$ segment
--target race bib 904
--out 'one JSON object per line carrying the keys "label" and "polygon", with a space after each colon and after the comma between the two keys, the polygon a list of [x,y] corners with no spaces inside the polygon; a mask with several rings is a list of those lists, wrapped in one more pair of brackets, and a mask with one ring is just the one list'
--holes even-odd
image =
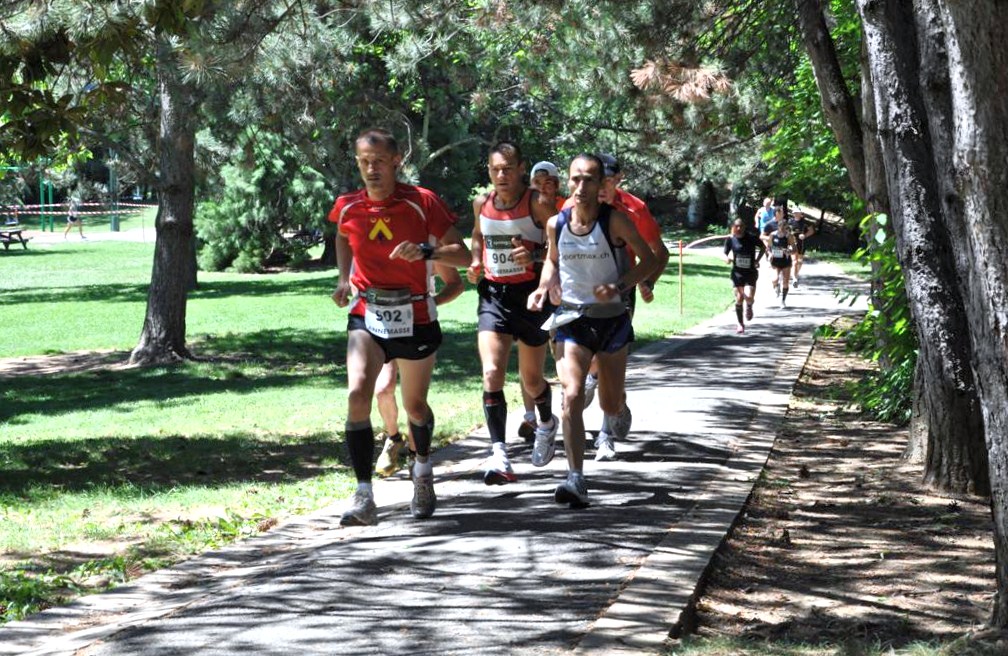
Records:
{"label": "race bib 904", "polygon": [[484,265],[491,274],[496,277],[502,277],[520,274],[525,271],[525,266],[515,263],[511,251],[515,248],[512,239],[520,235],[484,235],[484,241],[486,253]]}

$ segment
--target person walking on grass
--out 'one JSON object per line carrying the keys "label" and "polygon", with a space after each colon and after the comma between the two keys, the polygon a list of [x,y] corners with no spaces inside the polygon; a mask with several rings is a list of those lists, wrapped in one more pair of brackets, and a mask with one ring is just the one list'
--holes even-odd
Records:
{"label": "person walking on grass", "polygon": [[[726,240],[724,247],[725,261],[732,264],[731,279],[734,290],[737,325],[736,333],[742,334],[745,329],[745,321],[751,321],[753,317],[753,306],[760,261],[767,251],[761,240],[746,230],[744,221],[738,218],[732,223],[731,234]],[[743,301],[745,305],[745,312],[743,316]]]}
{"label": "person walking on grass", "polygon": [[365,188],[338,197],[327,218],[338,225],[336,244],[339,279],[332,297],[339,307],[348,307],[347,344],[348,405],[345,440],[358,485],[349,508],[342,515],[341,526],[376,524],[377,516],[371,484],[374,452],[374,434],[370,419],[376,381],[384,364],[395,359],[399,366],[403,406],[417,455],[413,470],[414,492],[410,510],[415,518],[428,518],[435,512],[436,500],[430,450],[435,420],[427,399],[437,349],[443,341],[434,301],[429,292],[433,261],[460,268],[469,262],[470,254],[455,226],[457,217],[432,190],[397,182],[396,177],[402,158],[395,138],[387,130],[371,128],[360,133],[355,142],[356,163]]}
{"label": "person walking on grass", "polygon": [[473,200],[474,225],[471,242],[472,260],[466,273],[469,283],[478,283],[478,348],[483,370],[483,406],[491,441],[491,453],[486,462],[484,481],[487,485],[505,484],[516,480],[506,449],[506,429],[507,407],[503,389],[512,345],[517,342],[519,376],[538,413],[531,458],[533,466],[545,466],[552,459],[559,421],[552,411],[552,391],[543,374],[549,335],[542,327],[553,308],[548,304],[533,311],[526,306],[527,298],[537,285],[544,251],[546,223],[555,212],[554,207],[538,202],[538,193],[525,184],[525,166],[519,146],[504,140],[490,149],[487,164],[493,190]]}
{"label": "person walking on grass", "polygon": [[[633,329],[623,295],[648,277],[657,265],[657,258],[626,215],[598,201],[603,178],[603,164],[597,155],[581,154],[570,164],[568,184],[575,204],[549,220],[547,227],[549,245],[539,284],[528,299],[528,308],[539,311],[551,301],[560,304],[549,325],[554,330],[560,358],[558,364],[565,396],[563,408],[564,445],[568,467],[567,479],[554,490],[555,501],[579,508],[588,505],[588,486],[583,471],[585,432],[583,417],[586,377],[593,357],[598,356],[598,398],[604,413],[616,414],[624,403],[626,366],[629,344],[633,339]],[[640,255],[640,261],[628,270],[619,260],[619,251],[628,246]]]}
{"label": "person walking on grass", "polygon": [[[398,367],[395,360],[385,363],[376,382],[375,397],[379,412],[385,429],[378,436],[378,440],[382,442],[382,448],[375,465],[375,473],[383,477],[391,476],[399,469],[401,453],[406,446],[412,455],[411,460],[415,460],[416,448],[399,430],[398,407],[395,395],[398,375]],[[434,272],[444,283],[440,291],[434,294],[435,306],[441,306],[457,298],[464,290],[461,276],[456,268],[438,263],[434,263]]]}
{"label": "person walking on grass", "polygon": [[68,212],[66,222],[66,227],[64,233],[64,239],[67,239],[67,235],[73,227],[77,227],[82,240],[86,239],[83,233],[83,222],[80,213],[80,201],[76,196],[72,196],[69,201],[68,206]]}

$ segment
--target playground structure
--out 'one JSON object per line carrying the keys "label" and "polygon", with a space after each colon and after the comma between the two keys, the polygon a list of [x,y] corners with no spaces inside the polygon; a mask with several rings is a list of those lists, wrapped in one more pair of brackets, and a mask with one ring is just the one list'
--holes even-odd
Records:
{"label": "playground structure", "polygon": [[[20,217],[38,217],[41,232],[55,231],[56,216],[65,218],[69,211],[69,202],[55,203],[55,186],[40,173],[38,183],[38,204],[0,206],[0,212],[4,217],[4,224],[20,223]],[[110,231],[117,233],[120,229],[120,220],[122,216],[142,213],[152,205],[133,202],[122,202],[119,198],[119,179],[113,167],[108,170],[108,203],[95,202],[77,203],[79,216],[98,215],[109,217],[110,223]],[[0,178],[7,172],[19,172],[28,168],[24,166],[1,166],[0,171]]]}

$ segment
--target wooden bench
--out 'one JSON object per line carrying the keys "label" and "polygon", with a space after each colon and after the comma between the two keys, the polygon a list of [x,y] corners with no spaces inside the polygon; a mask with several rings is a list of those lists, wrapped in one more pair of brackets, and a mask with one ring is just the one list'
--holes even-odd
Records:
{"label": "wooden bench", "polygon": [[10,245],[14,243],[20,243],[27,250],[27,245],[31,237],[27,237],[22,234],[22,230],[18,224],[8,225],[0,227],[0,242],[3,246],[5,251],[9,249]]}

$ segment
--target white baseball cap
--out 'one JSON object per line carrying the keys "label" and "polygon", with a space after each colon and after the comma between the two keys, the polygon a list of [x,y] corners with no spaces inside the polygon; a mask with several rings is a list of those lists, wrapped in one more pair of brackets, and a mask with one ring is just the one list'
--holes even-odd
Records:
{"label": "white baseball cap", "polygon": [[533,166],[531,170],[530,177],[534,178],[537,173],[541,171],[546,172],[551,177],[556,178],[559,182],[560,176],[557,167],[552,163],[548,161],[540,161]]}

